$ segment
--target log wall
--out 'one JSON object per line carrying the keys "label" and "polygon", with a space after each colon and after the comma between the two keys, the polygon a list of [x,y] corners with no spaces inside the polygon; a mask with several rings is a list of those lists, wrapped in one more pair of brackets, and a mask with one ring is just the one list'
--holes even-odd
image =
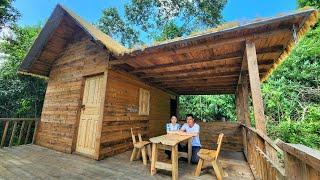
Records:
{"label": "log wall", "polygon": [[104,51],[88,39],[82,37],[69,43],[62,55],[53,64],[50,74],[43,107],[41,118],[38,129],[35,143],[39,145],[67,153],[71,153],[74,149],[76,141],[73,139],[77,137],[78,111],[79,113],[82,99],[81,95],[83,90],[84,76],[92,74],[102,73],[105,70],[107,62],[107,56]]}
{"label": "log wall", "polygon": [[[104,118],[102,129],[100,152],[100,159],[109,156],[130,150],[132,143],[130,131],[131,126],[134,130],[134,134],[140,132],[145,140],[149,137],[159,135],[165,133],[165,123],[169,121],[170,113],[170,95],[156,88],[149,86],[126,74],[109,69],[108,74]],[[149,115],[139,115],[139,88],[143,88],[150,91],[150,111]]]}

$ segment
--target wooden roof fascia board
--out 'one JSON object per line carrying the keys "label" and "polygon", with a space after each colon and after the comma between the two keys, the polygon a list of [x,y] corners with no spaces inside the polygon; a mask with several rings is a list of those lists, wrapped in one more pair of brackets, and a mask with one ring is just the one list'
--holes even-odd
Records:
{"label": "wooden roof fascia board", "polygon": [[[284,53],[283,51],[282,53],[269,70],[261,79],[261,83],[262,82],[266,81],[275,69],[285,60],[292,50],[297,42],[295,42],[293,38],[292,38],[285,49]],[[297,35],[297,41],[298,41],[306,34],[309,29],[317,23],[318,19],[318,11],[313,9],[309,14],[306,19],[302,20],[305,21],[301,28],[298,30]]]}
{"label": "wooden roof fascia board", "polygon": [[[44,27],[43,28],[26,56],[19,69],[18,72],[23,72],[20,74],[33,74],[31,68],[32,64],[37,63],[37,59],[38,59],[45,46],[48,42],[66,15],[68,17],[90,37],[91,37],[93,41],[99,46],[103,47],[110,52],[118,55],[128,50],[126,48],[119,44],[111,38],[90,24],[83,20],[78,16],[74,13],[66,8],[58,4],[55,8]],[[37,73],[37,75],[42,76],[48,76],[48,74],[42,73]],[[110,41],[110,45],[106,42]]]}
{"label": "wooden roof fascia board", "polygon": [[[38,36],[27,54],[24,60],[20,66],[18,72],[20,72],[23,74],[30,73],[30,72],[29,68],[35,63],[37,59],[40,55],[44,47],[50,38],[53,34],[55,29],[59,26],[65,14],[64,10],[63,12],[59,7],[56,7],[53,12],[52,14]],[[41,76],[45,76],[47,75],[41,74],[37,74]]]}
{"label": "wooden roof fascia board", "polygon": [[[183,38],[175,41],[162,43],[155,46],[148,47],[143,49],[139,49],[129,53],[124,54],[122,57],[134,56],[140,53],[158,49],[172,45],[175,45],[181,43],[185,41],[191,41],[198,40],[204,38],[206,38],[212,36],[217,36],[222,34],[225,33],[246,29],[250,29],[258,27],[264,25],[276,22],[278,22],[291,19],[292,18],[299,16],[308,16],[315,11],[317,10],[313,9],[307,9],[309,10],[305,10],[298,12],[294,12],[278,16],[278,17],[267,18],[262,20],[231,28],[223,30],[216,32],[210,32],[202,34],[200,34],[196,36]],[[120,59],[121,57],[118,57]]]}

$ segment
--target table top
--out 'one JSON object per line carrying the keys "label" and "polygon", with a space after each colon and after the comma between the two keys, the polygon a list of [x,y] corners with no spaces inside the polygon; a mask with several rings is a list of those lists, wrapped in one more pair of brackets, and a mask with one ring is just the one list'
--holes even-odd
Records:
{"label": "table top", "polygon": [[163,135],[155,137],[150,138],[150,141],[153,143],[160,143],[166,145],[173,146],[181,142],[189,139],[192,138],[192,135],[187,135],[171,134],[166,134],[164,135]]}

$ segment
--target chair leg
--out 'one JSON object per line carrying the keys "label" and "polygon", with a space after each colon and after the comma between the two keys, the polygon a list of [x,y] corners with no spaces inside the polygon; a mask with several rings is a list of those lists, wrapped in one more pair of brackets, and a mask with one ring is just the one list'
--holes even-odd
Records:
{"label": "chair leg", "polygon": [[130,161],[133,161],[136,157],[138,149],[134,147],[130,158]]}
{"label": "chair leg", "polygon": [[201,172],[201,170],[203,166],[204,160],[200,158],[197,166],[195,172],[195,176],[199,176]]}
{"label": "chair leg", "polygon": [[148,144],[147,147],[147,153],[150,161],[150,163],[152,158],[151,155],[151,144]]}
{"label": "chair leg", "polygon": [[136,159],[140,160],[141,158],[141,149],[138,149],[138,152],[136,156]]}
{"label": "chair leg", "polygon": [[213,164],[214,171],[216,175],[218,180],[222,180],[223,176],[223,171],[219,164],[217,160],[213,161],[212,162],[212,166]]}
{"label": "chair leg", "polygon": [[147,158],[146,147],[144,147],[146,146],[142,147],[141,152],[142,152],[142,156],[143,164],[146,165],[147,165]]}

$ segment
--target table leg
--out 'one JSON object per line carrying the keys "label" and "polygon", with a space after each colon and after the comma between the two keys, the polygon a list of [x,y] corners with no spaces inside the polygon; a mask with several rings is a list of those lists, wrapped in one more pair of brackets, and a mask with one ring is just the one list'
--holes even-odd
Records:
{"label": "table leg", "polygon": [[171,154],[172,153],[171,157],[172,161],[172,178],[173,180],[177,180],[178,178],[178,145],[174,145],[176,146],[172,146],[172,150]]}
{"label": "table leg", "polygon": [[157,154],[158,148],[157,150],[157,145],[156,143],[152,143],[152,153],[151,168],[151,175],[157,174],[156,173],[156,169],[155,165],[157,161]]}
{"label": "table leg", "polygon": [[192,138],[189,138],[188,141],[188,163],[190,164],[191,163],[192,149]]}

